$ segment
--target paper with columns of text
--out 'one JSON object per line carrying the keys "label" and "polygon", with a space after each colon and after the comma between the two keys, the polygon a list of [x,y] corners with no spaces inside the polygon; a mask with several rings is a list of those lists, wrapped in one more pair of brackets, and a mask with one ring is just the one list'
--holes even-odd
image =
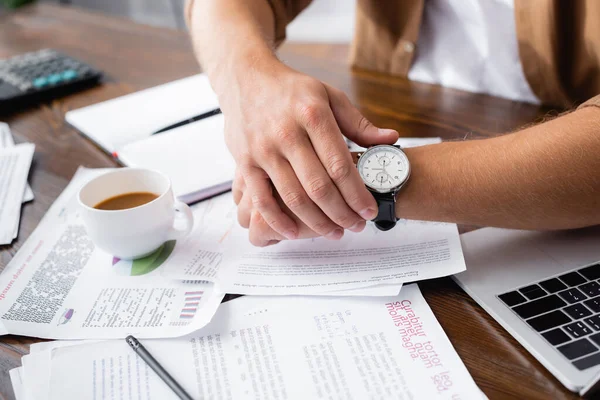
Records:
{"label": "paper with columns of text", "polygon": [[[149,351],[175,378],[193,398],[272,399],[305,399],[310,398],[357,399],[367,398],[464,399],[484,398],[415,285],[407,285],[398,296],[383,298],[356,298],[290,297],[278,299],[260,296],[240,298],[223,305],[209,325],[185,338],[143,341]],[[30,375],[25,367],[23,379],[26,385],[33,378],[49,383],[48,395],[39,399],[92,398],[103,398],[176,399],[173,393],[135,354],[122,339],[92,343],[75,343],[66,347],[46,346],[44,367]]]}
{"label": "paper with columns of text", "polygon": [[[9,127],[8,124],[0,122],[0,149],[5,148],[10,148],[15,146],[15,142]],[[26,184],[26,188],[23,197],[23,203],[28,202],[34,199],[34,194],[30,186]]]}
{"label": "paper with columns of text", "polygon": [[35,148],[34,144],[28,143],[24,143],[13,147],[9,147],[0,149],[0,245],[10,244],[17,236],[23,199],[27,184],[27,179]]}
{"label": "paper with columns of text", "polygon": [[181,336],[200,328],[210,321],[224,295],[215,291],[213,283],[197,281],[184,282],[165,279],[157,270],[171,254],[177,243],[169,241],[147,258],[133,261],[121,260],[96,248],[87,235],[78,211],[77,192],[85,182],[107,170],[80,169],[71,182],[55,202],[37,228],[0,275],[0,334],[16,334],[36,337],[66,339],[122,338],[131,333],[143,337],[172,337]]}

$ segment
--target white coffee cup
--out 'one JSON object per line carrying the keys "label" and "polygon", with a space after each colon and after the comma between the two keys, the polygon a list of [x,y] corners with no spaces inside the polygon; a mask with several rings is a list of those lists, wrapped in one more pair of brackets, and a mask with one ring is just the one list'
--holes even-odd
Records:
{"label": "white coffee cup", "polygon": [[[193,215],[189,207],[181,201],[175,200],[169,178],[160,172],[137,168],[120,168],[95,178],[81,188],[78,197],[82,217],[89,236],[97,247],[119,258],[129,260],[149,255],[167,241],[182,238],[188,235],[193,227]],[[149,192],[160,196],[154,200],[140,206],[121,210],[103,210],[93,208],[103,201],[118,195],[136,192]]]}

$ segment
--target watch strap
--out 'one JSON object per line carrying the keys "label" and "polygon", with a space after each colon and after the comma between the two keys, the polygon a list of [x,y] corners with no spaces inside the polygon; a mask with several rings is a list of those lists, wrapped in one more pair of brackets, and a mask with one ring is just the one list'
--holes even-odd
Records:
{"label": "watch strap", "polygon": [[378,229],[385,231],[392,229],[396,224],[397,219],[395,209],[395,193],[373,193],[377,201],[378,205],[378,216],[373,220]]}

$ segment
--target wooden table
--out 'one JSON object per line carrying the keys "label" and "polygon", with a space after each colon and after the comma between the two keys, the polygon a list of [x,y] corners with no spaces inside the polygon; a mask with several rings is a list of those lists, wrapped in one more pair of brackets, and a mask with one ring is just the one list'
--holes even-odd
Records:
{"label": "wooden table", "polygon": [[[23,207],[19,238],[10,246],[0,247],[0,267],[4,268],[66,185],[79,165],[90,167],[112,167],[116,163],[65,122],[64,116],[67,111],[197,73],[199,69],[193,55],[185,32],[143,26],[121,19],[70,8],[42,4],[24,8],[14,13],[0,14],[0,58],[48,47],[56,48],[106,71],[107,78],[102,86],[3,118],[11,127],[18,142],[34,142],[37,146],[30,179],[36,199]],[[379,126],[394,128],[406,136],[440,136],[446,139],[461,139],[490,136],[510,131],[540,119],[545,111],[537,107],[482,95],[477,95],[365,72],[351,72],[346,63],[348,46],[336,45],[290,44],[281,47],[281,58],[296,68],[344,90],[369,119]],[[575,398],[522,347],[472,300],[449,279],[437,279],[420,284],[427,300],[445,331],[480,388],[492,399],[504,398],[557,399]],[[0,392],[3,398],[14,398],[7,371],[20,365],[20,357],[28,352],[28,345],[39,339],[9,336],[0,338]]]}

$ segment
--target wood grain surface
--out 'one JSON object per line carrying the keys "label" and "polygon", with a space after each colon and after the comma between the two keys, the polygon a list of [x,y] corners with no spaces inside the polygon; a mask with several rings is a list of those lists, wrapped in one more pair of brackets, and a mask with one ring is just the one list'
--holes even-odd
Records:
{"label": "wood grain surface", "polygon": [[[37,146],[30,177],[36,200],[23,206],[19,238],[10,246],[0,247],[0,268],[4,268],[69,181],[78,166],[95,167],[116,166],[115,162],[65,122],[64,112],[200,72],[185,32],[144,26],[126,20],[88,12],[75,8],[40,4],[23,8],[15,12],[0,14],[0,59],[43,48],[55,48],[91,64],[104,71],[107,75],[101,86],[56,101],[2,117],[11,127],[17,142],[33,142]],[[286,44],[279,51],[281,59],[292,66],[343,90],[375,125],[397,129],[404,136],[442,136],[446,141],[482,138],[504,133],[541,120],[548,111],[535,106],[413,82],[363,71],[351,71],[347,64],[348,46],[320,44]],[[478,385],[490,399],[562,399],[575,398],[521,346],[471,299],[449,279],[438,279],[420,283],[427,301]],[[29,344],[41,340],[33,338],[8,336],[0,338],[0,399],[14,399],[7,370],[20,365],[20,357],[28,352]],[[464,232],[475,227],[460,227]]]}

